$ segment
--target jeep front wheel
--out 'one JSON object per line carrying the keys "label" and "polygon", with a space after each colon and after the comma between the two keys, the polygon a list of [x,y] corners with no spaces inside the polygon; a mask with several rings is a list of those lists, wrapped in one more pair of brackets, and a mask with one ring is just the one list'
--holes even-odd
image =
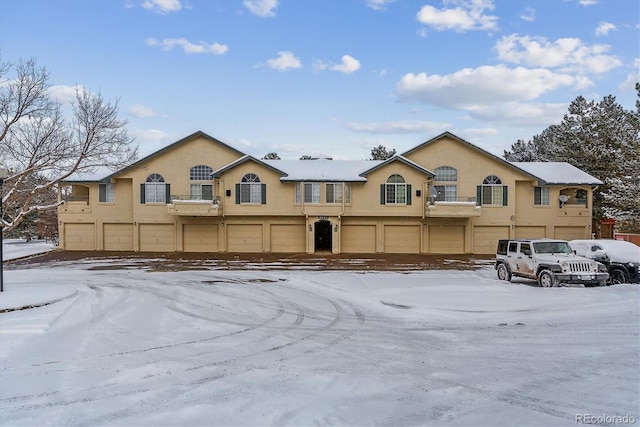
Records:
{"label": "jeep front wheel", "polygon": [[499,280],[504,281],[510,281],[511,279],[511,274],[509,270],[506,265],[502,263],[498,265],[497,270],[497,275]]}
{"label": "jeep front wheel", "polygon": [[537,280],[540,287],[552,287],[556,286],[556,280],[551,271],[547,270],[542,270],[539,274],[538,276],[538,280]]}

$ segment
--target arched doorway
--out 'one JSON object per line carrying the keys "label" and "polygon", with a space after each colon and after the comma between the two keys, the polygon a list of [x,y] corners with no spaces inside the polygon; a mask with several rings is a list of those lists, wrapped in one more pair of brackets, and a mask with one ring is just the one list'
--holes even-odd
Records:
{"label": "arched doorway", "polygon": [[332,252],[332,237],[331,222],[327,220],[320,220],[315,223],[315,251],[327,251]]}

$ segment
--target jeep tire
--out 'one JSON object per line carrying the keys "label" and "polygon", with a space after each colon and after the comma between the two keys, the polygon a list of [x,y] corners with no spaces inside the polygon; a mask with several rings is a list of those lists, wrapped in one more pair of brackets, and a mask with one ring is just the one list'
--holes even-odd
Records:
{"label": "jeep tire", "polygon": [[557,282],[556,279],[549,269],[545,269],[541,271],[540,272],[537,279],[538,285],[541,287],[553,287],[557,286]]}
{"label": "jeep tire", "polygon": [[499,280],[504,281],[511,281],[511,273],[509,269],[504,263],[500,263],[497,267],[497,275]]}

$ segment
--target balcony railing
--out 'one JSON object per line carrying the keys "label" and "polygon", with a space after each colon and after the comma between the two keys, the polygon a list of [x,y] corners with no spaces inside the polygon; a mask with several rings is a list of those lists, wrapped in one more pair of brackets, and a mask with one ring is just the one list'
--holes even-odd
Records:
{"label": "balcony railing", "polygon": [[206,196],[184,195],[171,195],[171,202],[167,205],[169,214],[183,216],[217,216],[221,214],[222,207],[221,204],[221,200],[219,196],[205,195]]}
{"label": "balcony railing", "polygon": [[89,202],[89,196],[87,195],[81,195],[65,194],[67,195],[62,195],[61,199],[66,203],[83,203],[88,204]]}
{"label": "balcony railing", "polygon": [[477,205],[477,200],[475,196],[473,197],[456,197],[455,200],[437,200],[432,197],[426,198],[425,216],[430,217],[452,218],[454,217],[463,218],[479,216],[481,215],[481,207]]}

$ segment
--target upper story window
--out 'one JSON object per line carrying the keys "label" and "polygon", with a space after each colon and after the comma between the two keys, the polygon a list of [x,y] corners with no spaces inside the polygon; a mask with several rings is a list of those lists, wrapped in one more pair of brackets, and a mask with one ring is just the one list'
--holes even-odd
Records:
{"label": "upper story window", "polygon": [[[194,200],[213,200],[213,185],[205,183],[190,183],[190,190],[189,199]],[[190,168],[190,180],[195,181],[211,181],[211,176],[214,170],[210,167],[205,165],[198,165]]]}
{"label": "upper story window", "polygon": [[259,177],[252,173],[250,173],[243,176],[240,183],[236,184],[236,204],[266,204],[266,185],[261,182]]}
{"label": "upper story window", "polygon": [[477,203],[480,205],[507,206],[507,186],[503,186],[501,179],[495,175],[490,175],[485,178],[481,186],[478,186],[477,197],[478,198]]}
{"label": "upper story window", "polygon": [[435,188],[437,190],[436,201],[457,201],[457,169],[449,166],[442,166],[435,169],[436,178],[434,178]]}
{"label": "upper story window", "polygon": [[166,203],[170,198],[170,186],[165,181],[162,175],[154,173],[147,177],[146,182],[141,185],[141,203]]}
{"label": "upper story window", "polygon": [[386,184],[381,184],[381,204],[392,204],[407,205],[411,204],[411,186],[407,184],[402,176],[398,174],[393,174],[387,179]]}
{"label": "upper story window", "polygon": [[114,203],[114,183],[105,183],[103,184],[99,184],[99,203]]}
{"label": "upper story window", "polygon": [[549,187],[534,187],[534,205],[537,206],[548,206],[549,204]]}
{"label": "upper story window", "polygon": [[325,193],[326,203],[342,203],[344,199],[344,203],[351,203],[351,191],[350,183],[327,183],[325,189]]}
{"label": "upper story window", "polygon": [[195,165],[190,170],[190,180],[203,180],[210,181],[213,170],[212,168],[206,165]]}
{"label": "upper story window", "polygon": [[316,182],[311,183],[304,183],[304,203],[320,203],[320,183]]}

